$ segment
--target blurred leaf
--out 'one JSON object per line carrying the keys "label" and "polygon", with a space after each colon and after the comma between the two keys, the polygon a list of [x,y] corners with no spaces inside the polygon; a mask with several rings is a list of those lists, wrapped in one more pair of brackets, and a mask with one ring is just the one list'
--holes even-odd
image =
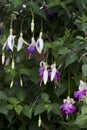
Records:
{"label": "blurred leaf", "polygon": [[0,104],[0,113],[7,115],[8,112],[7,107],[7,103],[4,103],[4,102]]}
{"label": "blurred leaf", "polygon": [[43,93],[42,92],[41,97],[45,102],[49,100],[49,95],[47,93]]}
{"label": "blurred leaf", "polygon": [[82,67],[83,76],[87,76],[87,64],[84,64]]}
{"label": "blurred leaf", "polygon": [[35,106],[34,115],[37,115],[43,113],[45,111],[45,107],[43,103],[41,103]]}
{"label": "blurred leaf", "polygon": [[21,73],[19,74],[29,75],[30,76],[29,70],[25,68],[20,68],[19,72]]}
{"label": "blurred leaf", "polygon": [[69,53],[66,58],[66,67],[74,62],[78,59],[77,55],[74,53]]}
{"label": "blurred leaf", "polygon": [[0,99],[2,100],[6,100],[7,99],[7,95],[2,91],[0,91]]}
{"label": "blurred leaf", "polygon": [[20,114],[22,110],[22,106],[20,105],[16,105],[14,108],[18,115]]}
{"label": "blurred leaf", "polygon": [[8,98],[8,102],[12,104],[12,105],[16,105],[21,102],[16,98],[14,97],[10,97],[12,98]]}
{"label": "blurred leaf", "polygon": [[77,125],[81,128],[87,128],[87,115],[81,115],[77,117],[75,123]]}
{"label": "blurred leaf", "polygon": [[81,110],[81,114],[87,114],[87,105],[83,105],[85,106],[82,106]]}
{"label": "blurred leaf", "polygon": [[65,54],[69,52],[68,48],[66,47],[62,47],[60,48],[59,49],[58,55],[59,54]]}
{"label": "blurred leaf", "polygon": [[52,106],[52,112],[58,115],[63,116],[61,114],[60,105],[56,103],[53,103]]}
{"label": "blurred leaf", "polygon": [[21,101],[23,101],[25,97],[25,90],[22,88],[18,88],[16,94],[17,98]]}
{"label": "blurred leaf", "polygon": [[31,119],[32,113],[32,108],[29,106],[24,106],[23,109],[23,114]]}

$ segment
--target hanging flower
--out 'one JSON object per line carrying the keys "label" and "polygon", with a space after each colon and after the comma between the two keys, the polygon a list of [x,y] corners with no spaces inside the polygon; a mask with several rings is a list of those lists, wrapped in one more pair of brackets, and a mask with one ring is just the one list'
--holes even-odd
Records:
{"label": "hanging flower", "polygon": [[39,72],[39,76],[41,79],[41,83],[43,80],[44,85],[45,83],[45,86],[48,80],[48,70],[47,69],[48,67],[46,63],[47,62],[43,62],[43,60],[40,64],[41,68],[40,66]]}
{"label": "hanging flower", "polygon": [[28,52],[32,53],[35,52],[36,47],[35,49],[35,42],[36,44],[34,37],[32,37],[31,42],[32,43],[28,46],[27,50],[28,48]]}
{"label": "hanging flower", "polygon": [[51,65],[51,70],[49,70],[49,76],[52,82],[54,80],[55,81],[59,80],[61,75],[60,71],[58,71],[56,67],[56,63],[55,63]]}
{"label": "hanging flower", "polygon": [[20,33],[20,36],[18,40],[17,51],[20,51],[22,48],[23,44],[29,45],[23,38],[23,33]]}
{"label": "hanging flower", "polygon": [[67,99],[65,99],[64,98],[63,103],[60,107],[64,115],[65,114],[67,117],[68,119],[68,115],[71,115],[76,109],[77,108],[73,105],[75,102],[73,98],[67,97]]}
{"label": "hanging flower", "polygon": [[36,43],[36,47],[37,51],[41,54],[42,53],[43,45],[42,32],[40,32],[40,35]]}
{"label": "hanging flower", "polygon": [[6,47],[7,51],[8,49],[12,51],[13,51],[14,44],[14,40],[16,36],[15,37],[12,33],[14,32],[12,31],[14,30],[10,29],[10,34],[7,39],[3,46],[2,50],[4,50]]}
{"label": "hanging flower", "polygon": [[87,84],[81,80],[80,79],[79,91],[75,91],[74,93],[74,97],[78,99],[82,99],[85,95],[86,97],[87,89]]}

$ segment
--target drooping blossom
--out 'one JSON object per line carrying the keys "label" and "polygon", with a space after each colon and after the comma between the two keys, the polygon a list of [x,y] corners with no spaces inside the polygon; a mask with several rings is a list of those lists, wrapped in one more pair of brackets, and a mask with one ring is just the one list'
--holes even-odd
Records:
{"label": "drooping blossom", "polygon": [[4,50],[6,47],[7,51],[8,49],[12,51],[13,51],[15,41],[14,40],[16,36],[14,34],[13,36],[13,31],[14,30],[10,29],[10,34],[7,39],[3,46],[2,50]]}
{"label": "drooping blossom", "polygon": [[20,51],[22,48],[23,44],[29,45],[23,38],[23,33],[20,33],[20,36],[18,40],[17,51]]}
{"label": "drooping blossom", "polygon": [[74,97],[78,99],[82,99],[85,95],[86,97],[87,89],[87,84],[81,80],[80,81],[79,90],[74,92]]}
{"label": "drooping blossom", "polygon": [[64,98],[63,103],[60,107],[62,111],[62,113],[66,115],[67,119],[69,114],[70,116],[76,109],[77,108],[73,105],[75,102],[73,98],[70,98],[68,95],[67,99],[65,99]]}
{"label": "drooping blossom", "polygon": [[47,67],[48,69],[47,63],[42,61],[40,64],[39,75],[40,79],[41,77],[41,83],[43,80],[43,82],[45,86],[48,80],[48,72]]}
{"label": "drooping blossom", "polygon": [[35,42],[36,44],[34,37],[32,37],[31,42],[32,43],[28,46],[27,50],[28,48],[28,52],[32,53],[35,52],[36,48],[35,47]]}
{"label": "drooping blossom", "polygon": [[41,31],[38,39],[36,43],[36,50],[39,51],[37,52],[41,54],[42,53],[43,45],[42,33]]}
{"label": "drooping blossom", "polygon": [[61,75],[60,71],[58,71],[56,67],[56,63],[55,63],[51,65],[51,70],[49,72],[49,76],[51,81],[55,80],[53,81],[55,81],[59,80]]}

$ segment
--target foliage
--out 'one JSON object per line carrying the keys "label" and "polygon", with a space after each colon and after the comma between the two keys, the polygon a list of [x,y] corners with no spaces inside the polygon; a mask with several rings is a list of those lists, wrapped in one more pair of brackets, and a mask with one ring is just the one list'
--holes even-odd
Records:
{"label": "foliage", "polygon": [[[11,17],[12,19],[13,34],[16,35],[16,39],[15,46],[17,45],[17,40],[20,34],[21,28],[23,33],[23,38],[31,45],[31,40],[32,34],[31,30],[32,12],[34,13],[35,28],[34,35],[35,39],[37,40],[42,27],[44,43],[44,47],[43,51],[40,55],[36,51],[30,55],[25,44],[19,52],[14,47],[14,51],[11,55],[9,51],[5,51],[5,60],[11,58],[9,64],[2,65],[0,61],[0,117],[1,115],[0,122],[0,129],[8,130],[61,130],[65,129],[75,130],[87,129],[87,105],[86,96],[84,99],[84,103],[77,103],[77,100],[75,106],[76,104],[77,109],[73,115],[69,116],[69,120],[67,122],[65,115],[61,114],[60,105],[62,104],[62,100],[69,96],[73,97],[74,91],[78,89],[80,79],[87,83],[87,15],[87,0],[46,0],[45,4],[44,1],[40,0],[33,1],[25,0],[0,0],[0,23],[4,23],[0,28],[0,58],[2,55],[2,47],[6,40],[9,34]],[[40,87],[40,79],[38,71],[39,71],[39,64],[42,60],[47,62],[49,66],[55,62],[59,68],[61,72],[61,76],[58,83],[48,81],[46,85],[42,84]],[[15,61],[15,67],[16,68],[12,69],[11,64],[13,54]],[[41,116],[42,123],[40,129],[38,126],[39,116]],[[20,59],[17,63],[17,58],[18,56]],[[13,84],[11,87],[11,83]],[[26,5],[26,7],[23,6]]]}

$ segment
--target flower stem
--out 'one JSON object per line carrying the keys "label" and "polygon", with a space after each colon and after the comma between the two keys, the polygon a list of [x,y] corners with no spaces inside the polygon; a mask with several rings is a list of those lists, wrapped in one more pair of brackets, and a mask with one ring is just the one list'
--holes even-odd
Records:
{"label": "flower stem", "polygon": [[70,96],[70,71],[68,74],[68,96]]}

